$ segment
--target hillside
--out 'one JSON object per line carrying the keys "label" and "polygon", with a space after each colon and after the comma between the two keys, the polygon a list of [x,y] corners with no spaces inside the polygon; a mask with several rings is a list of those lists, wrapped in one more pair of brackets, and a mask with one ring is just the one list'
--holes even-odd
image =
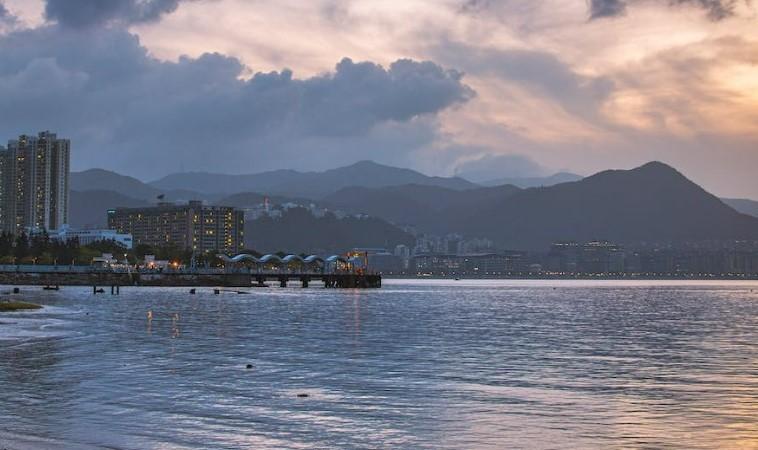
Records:
{"label": "hillside", "polygon": [[295,198],[273,195],[269,196],[253,192],[242,192],[230,195],[221,198],[215,202],[217,205],[230,206],[240,208],[255,206],[263,203],[267,197],[272,205],[292,202],[301,204],[305,204],[310,201],[309,199]]}
{"label": "hillside", "polygon": [[107,210],[112,208],[121,207],[134,207],[147,206],[148,202],[143,200],[131,198],[114,191],[104,190],[78,191],[71,190],[70,195],[70,210],[69,214],[71,226],[77,228],[104,228],[107,224]]}
{"label": "hillside", "polygon": [[758,239],[758,219],[739,213],[689,180],[676,170],[662,163],[653,162],[632,170],[608,170],[576,182],[559,184],[551,187],[528,189],[466,215],[459,215],[453,227],[472,235],[488,236],[505,247],[524,249],[543,249],[556,240],[578,240],[607,239],[623,243],[659,243],[695,241],[743,239]]}
{"label": "hillside", "polygon": [[246,223],[245,230],[246,247],[264,253],[281,251],[288,252],[292,251],[321,254],[343,252],[355,247],[393,247],[398,244],[412,245],[413,237],[394,226],[380,219],[374,218],[350,218],[338,219],[330,214],[320,218],[311,215],[306,209],[295,208],[287,211],[281,218],[275,219],[266,216]]}
{"label": "hillside", "polygon": [[477,210],[507,197],[519,191],[517,187],[508,185],[494,187],[463,190],[456,190],[433,186],[411,184],[372,189],[363,187],[352,187],[341,189],[323,200],[333,207],[355,213],[361,213],[381,218],[398,224],[418,226],[419,230],[441,232],[454,231],[448,227],[452,214],[458,214],[464,211]]}
{"label": "hillside", "polygon": [[110,171],[101,169],[91,169],[80,172],[71,172],[70,177],[70,187],[72,191],[110,191],[117,192],[134,199],[139,199],[153,202],[157,201],[157,196],[163,194],[165,200],[169,201],[199,199],[209,200],[216,197],[207,195],[201,191],[177,189],[163,190],[149,185],[135,178]]}

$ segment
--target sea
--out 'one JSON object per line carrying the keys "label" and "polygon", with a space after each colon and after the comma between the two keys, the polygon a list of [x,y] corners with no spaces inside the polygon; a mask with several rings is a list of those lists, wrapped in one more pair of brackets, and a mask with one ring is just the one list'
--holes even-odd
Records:
{"label": "sea", "polygon": [[[57,292],[24,286],[16,297],[44,305],[42,310],[0,314],[0,449],[350,449],[354,448],[447,449],[613,449],[617,448],[758,449],[758,283],[733,281],[547,281],[385,280],[381,290],[342,290],[277,286],[215,292],[201,287],[194,296],[185,288],[124,287],[119,295],[93,294],[91,288],[66,287]],[[3,298],[10,288],[0,287]]]}

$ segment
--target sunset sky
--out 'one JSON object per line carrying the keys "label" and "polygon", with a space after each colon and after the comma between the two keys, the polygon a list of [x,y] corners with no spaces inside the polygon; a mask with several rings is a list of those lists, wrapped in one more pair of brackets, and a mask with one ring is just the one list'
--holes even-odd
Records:
{"label": "sunset sky", "polygon": [[629,168],[651,160],[666,161],[717,195],[758,198],[758,4],[743,0],[470,0],[406,1],[109,0],[0,0],[0,73],[0,142],[20,133],[50,129],[72,139],[74,169],[101,167],[149,180],[184,169],[244,174],[279,168],[322,170],[366,159],[411,168],[433,175],[476,174],[481,178],[543,175],[565,170],[585,175],[607,168]]}

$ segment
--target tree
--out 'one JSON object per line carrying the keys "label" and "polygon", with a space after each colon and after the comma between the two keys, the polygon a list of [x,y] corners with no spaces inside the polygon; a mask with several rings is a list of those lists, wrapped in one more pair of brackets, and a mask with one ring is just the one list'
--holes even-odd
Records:
{"label": "tree", "polygon": [[14,252],[14,256],[20,260],[21,259],[29,255],[29,239],[26,233],[22,232],[21,234],[16,237]]}
{"label": "tree", "polygon": [[0,235],[0,256],[4,257],[5,256],[12,256],[13,250],[14,237],[11,233],[3,232]]}
{"label": "tree", "polygon": [[36,233],[31,237],[30,248],[30,254],[35,257],[38,257],[49,250],[50,244],[50,240],[49,235],[45,229],[40,233]]}

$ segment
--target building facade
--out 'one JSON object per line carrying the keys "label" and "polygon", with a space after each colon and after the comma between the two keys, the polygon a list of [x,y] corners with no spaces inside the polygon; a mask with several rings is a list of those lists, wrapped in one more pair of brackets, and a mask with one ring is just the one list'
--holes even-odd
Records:
{"label": "building facade", "polygon": [[134,246],[142,244],[153,246],[175,245],[181,248],[198,252],[219,251],[226,253],[237,253],[244,248],[244,211],[232,207],[203,205],[201,201],[191,201],[183,206],[170,203],[162,203],[154,207],[113,209],[108,211],[108,228],[123,234],[132,234]]}
{"label": "building facade", "polygon": [[588,273],[597,274],[620,273],[624,272],[625,254],[621,246],[607,241],[593,241],[580,244],[572,241],[552,243],[547,259],[547,270],[556,273]]}
{"label": "building facade", "polygon": [[75,239],[79,242],[79,245],[83,246],[103,241],[113,241],[121,245],[126,249],[133,249],[133,238],[131,234],[125,234],[119,233],[115,230],[107,229],[75,229],[64,227],[60,229],[51,231],[49,235],[51,239],[56,239],[62,241],[67,241]]}
{"label": "building facade", "polygon": [[411,258],[411,265],[414,273],[419,276],[433,276],[454,277],[461,276],[479,278],[494,278],[506,276],[511,276],[515,273],[528,272],[532,270],[523,255],[517,252],[494,253],[462,255],[448,254],[436,254],[416,255]]}
{"label": "building facade", "polygon": [[3,230],[15,234],[60,228],[68,223],[69,197],[70,140],[57,138],[56,134],[45,131],[35,136],[21,135],[18,139],[10,140],[7,149],[0,149],[0,179],[2,183],[0,190],[0,224]]}

